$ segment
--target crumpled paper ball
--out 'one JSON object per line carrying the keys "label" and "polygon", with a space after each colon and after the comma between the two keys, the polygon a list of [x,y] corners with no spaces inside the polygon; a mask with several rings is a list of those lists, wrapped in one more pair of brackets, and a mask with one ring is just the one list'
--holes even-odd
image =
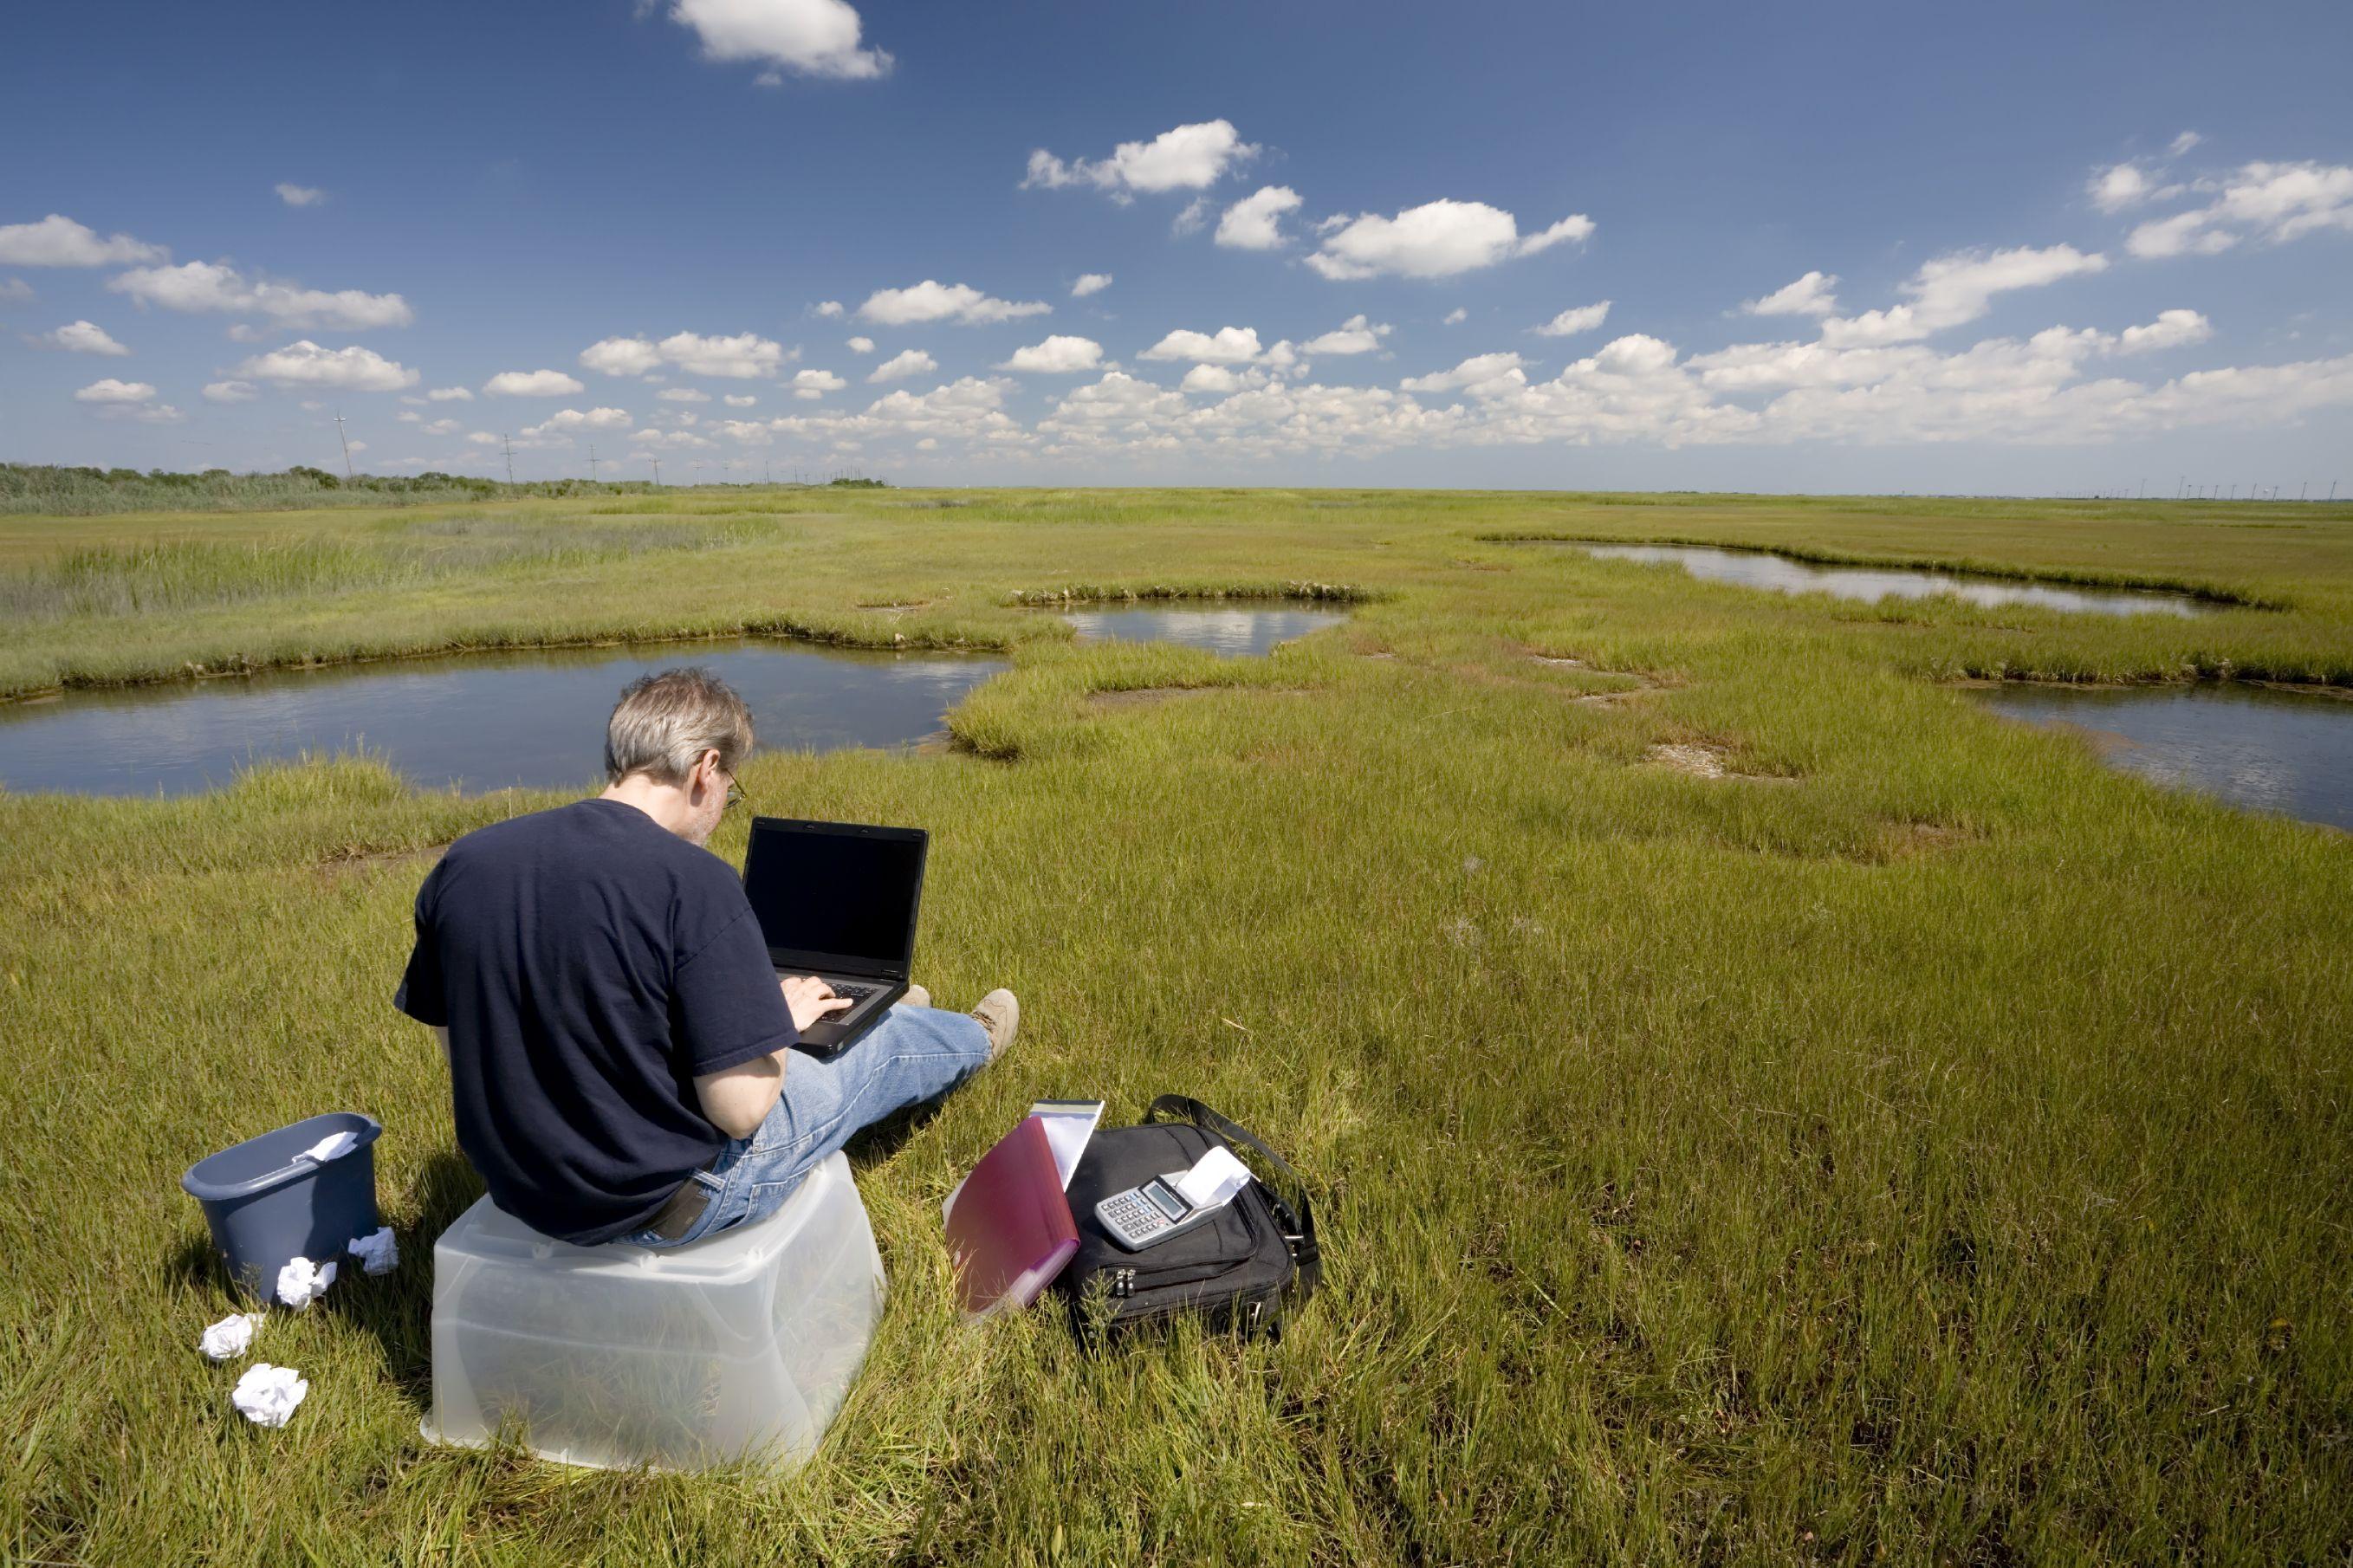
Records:
{"label": "crumpled paper ball", "polygon": [[323,1295],[334,1279],[339,1265],[333,1261],[317,1265],[306,1258],[296,1257],[281,1268],[276,1282],[277,1299],[285,1305],[297,1310],[305,1310],[311,1302]]}
{"label": "crumpled paper ball", "polygon": [[283,1426],[306,1396],[310,1384],[293,1369],[259,1362],[248,1368],[232,1392],[232,1403],[238,1411],[259,1426],[274,1428]]}
{"label": "crumpled paper ball", "polygon": [[262,1320],[262,1313],[234,1314],[208,1326],[200,1336],[199,1348],[204,1354],[215,1362],[225,1361],[242,1354],[248,1349]]}
{"label": "crumpled paper ball", "polygon": [[353,1238],[348,1245],[347,1251],[361,1260],[364,1272],[372,1277],[389,1273],[397,1267],[399,1253],[394,1231],[389,1226],[381,1227],[370,1235]]}

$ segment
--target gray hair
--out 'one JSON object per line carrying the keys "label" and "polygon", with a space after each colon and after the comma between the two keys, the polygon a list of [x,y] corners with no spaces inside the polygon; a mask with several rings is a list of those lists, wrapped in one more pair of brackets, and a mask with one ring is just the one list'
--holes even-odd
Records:
{"label": "gray hair", "polygon": [[633,773],[643,773],[664,784],[681,784],[704,752],[717,751],[719,768],[732,774],[754,746],[754,729],[749,709],[727,684],[701,667],[687,667],[641,677],[626,687],[608,721],[604,761],[609,780],[616,784]]}

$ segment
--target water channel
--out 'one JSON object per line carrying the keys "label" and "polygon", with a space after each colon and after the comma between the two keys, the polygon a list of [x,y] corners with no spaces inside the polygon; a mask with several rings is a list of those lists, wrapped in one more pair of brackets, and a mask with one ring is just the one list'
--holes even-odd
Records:
{"label": "water channel", "polygon": [[1277,645],[1345,621],[1346,611],[1282,607],[1173,608],[1122,605],[1068,611],[1064,615],[1082,640],[1161,641],[1204,648],[1225,657],[1260,657]]}
{"label": "water channel", "polygon": [[2090,689],[2017,684],[1975,689],[1974,693],[2004,716],[2083,731],[2109,764],[2158,783],[2200,790],[2246,809],[2275,813],[2353,832],[2353,698],[2286,692],[2250,685],[2220,683],[2188,687]]}
{"label": "water channel", "polygon": [[1737,551],[1712,547],[1589,543],[1564,541],[1539,541],[1577,549],[1597,558],[1677,565],[1701,579],[1792,594],[1823,592],[1846,599],[1873,603],[1887,597],[1919,598],[1949,594],[1980,605],[2028,605],[2053,610],[2116,615],[2164,614],[2187,616],[2203,614],[2222,606],[2190,595],[2149,589],[2073,587],[1904,567],[1819,565],[1761,551]]}
{"label": "water channel", "polygon": [[1005,660],[959,655],[858,653],[767,638],[505,653],[358,665],[117,690],[72,691],[54,700],[0,705],[0,784],[11,790],[111,795],[185,794],[225,784],[246,764],[366,746],[418,784],[478,792],[512,786],[583,786],[601,777],[604,724],[623,685],[641,673],[690,663],[713,669],[746,700],[764,750],[905,746],[941,729],[944,713],[976,684],[1008,667]]}

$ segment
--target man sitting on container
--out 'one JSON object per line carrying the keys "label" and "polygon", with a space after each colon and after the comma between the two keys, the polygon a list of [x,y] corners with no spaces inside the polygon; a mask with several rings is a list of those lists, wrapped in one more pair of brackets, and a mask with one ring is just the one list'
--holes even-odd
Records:
{"label": "man sitting on container", "polygon": [[778,978],[738,876],[702,847],[739,793],[733,773],[753,747],[752,716],[737,695],[710,673],[688,668],[643,678],[626,688],[608,721],[604,795],[486,826],[459,837],[425,880],[416,901],[416,944],[394,1005],[436,1031],[448,1059],[458,1142],[500,1207],[543,1233],[578,1244],[683,1245],[776,1211],[809,1171],[867,1124],[945,1091],[1007,1048],[1018,1021],[1014,994],[997,989],[969,1016],[933,1009],[919,986],[875,1028],[829,1060],[791,1051],[801,1028],[850,1004],[816,977]]}

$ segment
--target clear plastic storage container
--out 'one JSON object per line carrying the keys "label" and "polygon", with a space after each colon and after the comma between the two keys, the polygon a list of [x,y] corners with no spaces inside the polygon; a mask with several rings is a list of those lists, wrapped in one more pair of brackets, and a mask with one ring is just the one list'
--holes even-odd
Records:
{"label": "clear plastic storage container", "polygon": [[482,1198],[436,1242],[433,1318],[433,1406],[424,1432],[435,1441],[482,1446],[509,1424],[535,1454],[576,1465],[690,1469],[739,1461],[794,1465],[808,1458],[860,1368],[881,1308],[884,1279],[870,1224],[844,1157],[837,1152],[814,1170],[778,1214],[685,1247],[656,1250],[618,1244],[581,1248],[540,1235]]}

